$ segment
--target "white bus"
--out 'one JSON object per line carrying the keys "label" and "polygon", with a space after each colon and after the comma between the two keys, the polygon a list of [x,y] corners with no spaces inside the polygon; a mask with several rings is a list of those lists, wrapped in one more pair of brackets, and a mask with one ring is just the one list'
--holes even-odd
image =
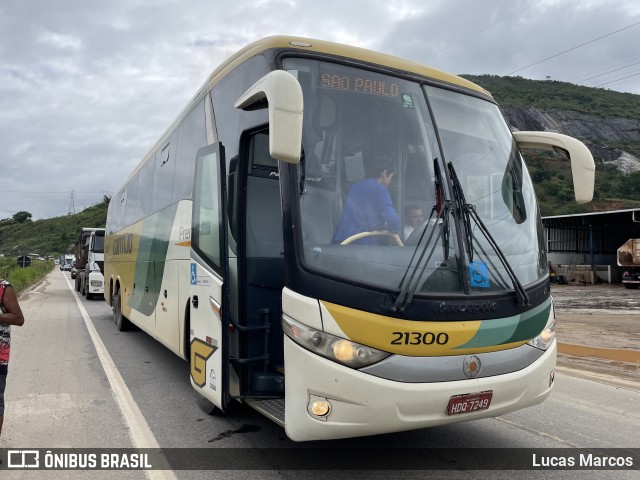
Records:
{"label": "white bus", "polygon": [[[190,363],[192,387],[222,412],[235,400],[251,406],[283,426],[293,441],[343,438],[407,430],[496,416],[541,402],[552,390],[556,360],[555,325],[541,221],[533,188],[519,146],[555,150],[571,160],[577,202],[592,199],[595,163],[584,145],[571,137],[545,132],[511,132],[489,92],[463,79],[399,58],[334,43],[291,37],[269,37],[246,47],[221,64],[110,200],[105,251],[105,296],[119,330],[135,324]],[[334,243],[333,237],[351,185],[373,175],[373,161],[381,155],[392,161],[396,172],[387,188],[401,220],[408,205],[421,207],[425,220],[407,239],[381,227]]]}

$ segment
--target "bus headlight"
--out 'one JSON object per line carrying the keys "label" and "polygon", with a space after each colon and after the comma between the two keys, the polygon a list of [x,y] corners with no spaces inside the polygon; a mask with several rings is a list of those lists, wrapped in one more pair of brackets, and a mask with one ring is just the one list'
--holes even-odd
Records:
{"label": "bus headlight", "polygon": [[555,318],[551,317],[545,327],[540,334],[528,342],[528,345],[532,346],[541,350],[546,351],[550,347],[553,342],[555,338]]}
{"label": "bus headlight", "polygon": [[389,356],[389,353],[335,336],[306,326],[283,314],[282,321],[283,332],[295,342],[304,348],[328,359],[353,368],[360,368],[377,362]]}

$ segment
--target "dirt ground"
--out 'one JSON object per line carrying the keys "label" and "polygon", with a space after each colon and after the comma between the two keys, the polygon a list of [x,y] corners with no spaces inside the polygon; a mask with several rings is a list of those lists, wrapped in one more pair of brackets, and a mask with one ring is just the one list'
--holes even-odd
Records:
{"label": "dirt ground", "polygon": [[554,299],[557,320],[556,329],[559,345],[558,366],[609,375],[640,383],[640,290],[629,290],[620,285],[552,285],[552,295]]}

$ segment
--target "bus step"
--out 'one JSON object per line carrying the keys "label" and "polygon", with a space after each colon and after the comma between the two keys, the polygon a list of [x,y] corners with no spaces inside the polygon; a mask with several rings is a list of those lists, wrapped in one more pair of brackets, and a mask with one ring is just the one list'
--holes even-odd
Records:
{"label": "bus step", "polygon": [[284,428],[285,414],[285,398],[269,399],[252,399],[248,398],[243,401],[252,408],[261,413]]}

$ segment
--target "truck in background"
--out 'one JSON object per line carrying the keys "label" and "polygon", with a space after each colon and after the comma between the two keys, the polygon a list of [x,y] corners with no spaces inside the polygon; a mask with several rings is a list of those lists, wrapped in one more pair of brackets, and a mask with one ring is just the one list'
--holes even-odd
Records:
{"label": "truck in background", "polygon": [[622,284],[629,289],[636,289],[640,287],[640,238],[635,239],[630,239],[617,250],[617,264],[622,267],[627,267],[623,272],[621,279]]}
{"label": "truck in background", "polygon": [[66,271],[71,270],[72,267],[75,259],[75,255],[71,254],[65,254],[60,256],[59,260],[60,268],[61,271]]}
{"label": "truck in background", "polygon": [[76,270],[75,287],[77,291],[90,300],[96,295],[103,296],[104,292],[104,246],[105,228],[83,228],[75,245],[75,266]]}

